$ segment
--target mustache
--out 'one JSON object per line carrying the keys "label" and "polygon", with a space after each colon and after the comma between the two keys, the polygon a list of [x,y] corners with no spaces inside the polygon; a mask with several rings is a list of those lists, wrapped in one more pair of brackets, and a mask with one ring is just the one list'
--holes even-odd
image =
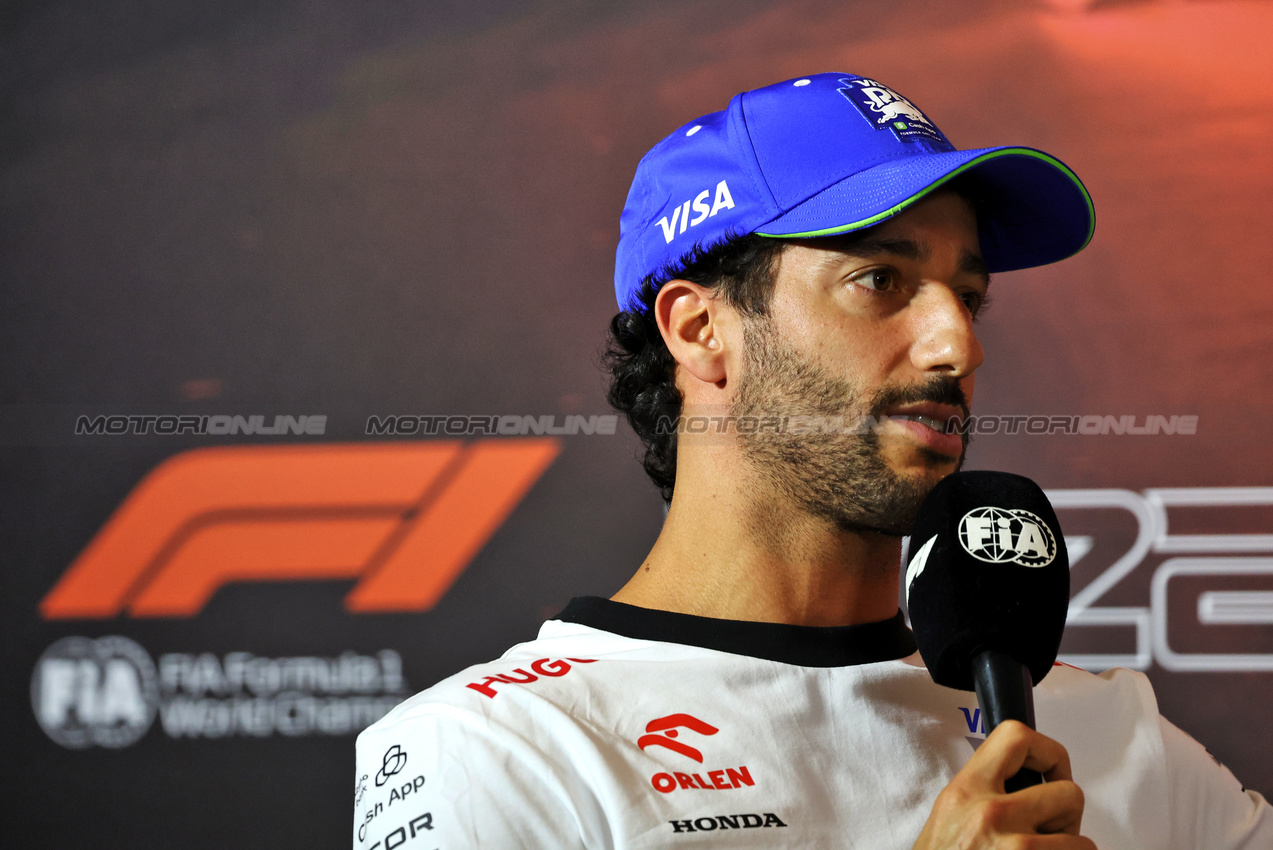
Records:
{"label": "mustache", "polygon": [[878,419],[887,409],[896,405],[920,403],[934,403],[959,407],[965,421],[970,415],[970,407],[965,393],[957,380],[934,376],[928,381],[904,387],[887,387],[878,392],[872,401],[871,414]]}

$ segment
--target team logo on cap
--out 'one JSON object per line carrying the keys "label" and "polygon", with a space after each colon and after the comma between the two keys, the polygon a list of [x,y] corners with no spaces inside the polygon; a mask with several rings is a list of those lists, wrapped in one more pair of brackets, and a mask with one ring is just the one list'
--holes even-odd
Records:
{"label": "team logo on cap", "polygon": [[868,78],[843,78],[839,81],[843,87],[837,89],[878,130],[890,129],[899,140],[907,141],[923,139],[949,144],[938,128],[916,107],[907,99],[888,87]]}
{"label": "team logo on cap", "polygon": [[1018,509],[1005,509],[988,506],[972,509],[960,521],[958,536],[964,549],[976,559],[990,563],[1014,563],[1029,567],[1044,567],[1053,561],[1057,552],[1056,540],[1045,521],[1033,513]]}

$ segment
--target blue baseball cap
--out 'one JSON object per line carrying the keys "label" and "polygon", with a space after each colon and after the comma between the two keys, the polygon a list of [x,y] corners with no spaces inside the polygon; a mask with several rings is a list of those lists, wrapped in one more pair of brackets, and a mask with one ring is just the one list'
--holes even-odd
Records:
{"label": "blue baseball cap", "polygon": [[1095,223],[1092,199],[1074,172],[1050,154],[1024,147],[999,147],[957,151],[935,124],[907,99],[875,80],[848,73],[822,73],[735,95],[726,109],[685,124],[654,147],[640,160],[622,215],[615,274],[616,296],[621,309],[637,309],[641,282],[652,274],[660,284],[673,276],[693,249],[707,250],[744,234],[800,240],[868,228],[898,213],[959,174],[975,173],[984,204],[979,208],[979,234],[983,255],[992,273],[1049,264],[1075,254],[1090,241]]}

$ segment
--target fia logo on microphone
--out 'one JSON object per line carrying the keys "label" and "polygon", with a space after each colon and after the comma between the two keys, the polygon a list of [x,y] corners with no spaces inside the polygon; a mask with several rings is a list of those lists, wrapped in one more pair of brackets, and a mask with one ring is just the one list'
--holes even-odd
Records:
{"label": "fia logo on microphone", "polygon": [[990,563],[1014,563],[1028,567],[1044,567],[1053,561],[1057,552],[1056,540],[1048,525],[1037,515],[1021,509],[1008,509],[986,506],[971,510],[960,521],[959,538],[964,549],[976,559]]}

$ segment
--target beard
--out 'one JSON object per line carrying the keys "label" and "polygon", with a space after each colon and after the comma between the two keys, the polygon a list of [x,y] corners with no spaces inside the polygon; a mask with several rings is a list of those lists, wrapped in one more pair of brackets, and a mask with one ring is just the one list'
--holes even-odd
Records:
{"label": "beard", "polygon": [[[900,538],[910,532],[920,505],[937,480],[923,475],[907,476],[894,471],[884,459],[875,427],[888,408],[901,404],[928,402],[960,406],[966,421],[969,407],[958,381],[937,377],[916,385],[883,387],[869,394],[805,358],[785,343],[765,316],[745,318],[746,367],[739,381],[731,413],[735,417],[807,417],[806,421],[823,425],[798,434],[786,429],[737,434],[744,456],[770,485],[806,512],[830,522],[847,532],[869,531]],[[951,462],[949,458],[920,447],[919,456],[932,469]],[[969,437],[962,433],[963,449],[955,469],[962,465]]]}

